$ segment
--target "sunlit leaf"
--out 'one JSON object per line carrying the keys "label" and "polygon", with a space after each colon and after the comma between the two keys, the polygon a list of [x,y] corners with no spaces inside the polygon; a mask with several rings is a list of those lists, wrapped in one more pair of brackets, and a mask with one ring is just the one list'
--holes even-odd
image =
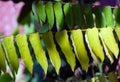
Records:
{"label": "sunlit leaf", "polygon": [[16,74],[19,66],[19,64],[18,59],[16,51],[14,44],[14,37],[12,36],[8,36],[10,37],[5,37],[3,40],[4,49],[5,49],[8,60],[9,61],[11,66],[12,66],[13,70],[15,70]]}
{"label": "sunlit leaf", "polygon": [[39,20],[41,20],[43,22],[45,22],[46,19],[45,6],[42,1],[38,1],[35,6],[36,8],[37,14],[39,18]]}
{"label": "sunlit leaf", "polygon": [[54,24],[54,12],[52,2],[47,2],[45,6],[45,8],[47,16],[47,20],[49,24],[49,30],[51,30]]}
{"label": "sunlit leaf", "polygon": [[79,28],[78,30],[72,30],[71,33],[71,37],[72,41],[75,51],[77,57],[83,69],[86,71],[88,70],[89,59],[87,53],[84,43],[83,38],[82,32]]}
{"label": "sunlit leaf", "polygon": [[90,82],[96,82],[96,77],[92,77],[94,78],[91,78]]}
{"label": "sunlit leaf", "polygon": [[93,9],[94,11],[95,16],[96,26],[97,28],[101,28],[106,27],[106,22],[104,14],[101,10],[99,6],[97,6]]}
{"label": "sunlit leaf", "polygon": [[93,62],[95,65],[98,64],[98,60],[95,54],[94,54],[89,42],[88,39],[87,35],[85,33],[85,40],[90,51],[91,55],[92,59],[93,57]]}
{"label": "sunlit leaf", "polygon": [[0,64],[0,69],[4,72],[6,72],[6,67],[5,58],[5,54],[2,47],[1,42],[0,44],[0,59],[1,57]]}
{"label": "sunlit leaf", "polygon": [[114,14],[116,25],[117,26],[119,27],[120,25],[120,18],[119,20],[120,14],[120,7],[116,8],[114,8]]}
{"label": "sunlit leaf", "polygon": [[57,29],[58,31],[62,29],[63,27],[64,21],[64,17],[62,9],[62,6],[60,2],[56,2],[54,5],[54,9],[56,21]]}
{"label": "sunlit leaf", "polygon": [[33,63],[30,53],[28,46],[27,37],[25,34],[19,34],[16,36],[16,40],[20,53],[22,58],[27,68],[32,75],[33,66]]}
{"label": "sunlit leaf", "polygon": [[108,75],[109,82],[118,82],[117,76],[112,72],[111,71]]}
{"label": "sunlit leaf", "polygon": [[72,9],[70,8],[72,8],[70,4],[71,3],[65,3],[64,6],[64,11],[65,17],[65,21],[69,28],[70,29],[74,28],[73,27],[73,16]]}
{"label": "sunlit leaf", "polygon": [[98,33],[98,29],[94,27],[95,28],[89,29],[88,28],[86,32],[88,39],[89,43],[91,47],[91,48],[97,57],[100,58],[100,59],[103,63],[104,59],[104,54],[102,46],[99,39]]}
{"label": "sunlit leaf", "polygon": [[52,32],[47,32],[49,33],[44,33],[42,39],[43,37],[43,40],[47,49],[49,56],[53,65],[54,66],[57,73],[58,75],[59,73],[59,72],[61,64],[61,60],[58,52],[56,48],[56,45],[55,45],[53,37]]}
{"label": "sunlit leaf", "polygon": [[64,31],[58,32],[56,32],[55,37],[56,40],[62,51],[65,56],[66,59],[72,70],[73,71],[74,71],[76,63],[75,55],[72,50],[72,47],[71,47],[67,33],[67,32],[65,29]]}
{"label": "sunlit leaf", "polygon": [[114,27],[114,22],[112,12],[112,10],[110,6],[105,6],[103,12],[104,13],[107,25],[108,26],[115,28]]}
{"label": "sunlit leaf", "polygon": [[0,82],[15,82],[12,77],[8,74],[7,73],[1,76],[0,77]]}
{"label": "sunlit leaf", "polygon": [[102,36],[103,40],[108,48],[114,55],[117,59],[118,58],[119,50],[118,45],[115,40],[113,33],[113,29],[109,27],[105,28],[102,28],[100,31],[100,32]]}
{"label": "sunlit leaf", "polygon": [[118,26],[117,28],[116,26],[115,31],[120,42],[120,28]]}
{"label": "sunlit leaf", "polygon": [[101,41],[102,44],[106,55],[109,59],[112,65],[113,61],[114,63],[114,58],[112,54],[112,53],[105,44],[105,42],[104,42],[101,34],[99,32],[99,34]]}
{"label": "sunlit leaf", "polygon": [[86,5],[84,8],[84,13],[86,20],[86,26],[90,28],[94,27],[94,21],[93,16],[90,5]]}
{"label": "sunlit leaf", "polygon": [[32,33],[34,34],[30,34],[29,39],[35,54],[37,60],[43,69],[45,74],[46,77],[47,72],[48,64],[46,56],[44,51],[40,42],[40,37],[38,33]]}

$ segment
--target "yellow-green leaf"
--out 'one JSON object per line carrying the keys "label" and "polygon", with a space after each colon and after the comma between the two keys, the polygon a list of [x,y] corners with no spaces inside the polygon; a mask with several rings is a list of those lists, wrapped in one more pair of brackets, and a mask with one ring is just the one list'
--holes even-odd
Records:
{"label": "yellow-green leaf", "polygon": [[117,28],[116,26],[115,31],[120,42],[120,28],[118,26]]}
{"label": "yellow-green leaf", "polygon": [[51,30],[54,24],[54,12],[52,2],[48,2],[45,6],[45,8],[47,16],[47,20],[49,24],[49,29]]}
{"label": "yellow-green leaf", "polygon": [[18,59],[16,51],[14,44],[14,37],[12,36],[8,36],[10,37],[6,37],[3,39],[4,49],[5,49],[8,60],[10,63],[12,67],[15,71],[16,72],[17,72],[19,65]]}
{"label": "yellow-green leaf", "polygon": [[42,39],[43,37],[43,40],[47,49],[49,56],[53,65],[54,66],[57,73],[58,75],[59,73],[59,72],[61,64],[61,60],[58,52],[56,48],[56,46],[54,42],[52,32],[47,32],[49,33],[44,33]]}
{"label": "yellow-green leaf", "polygon": [[73,50],[70,44],[69,39],[67,33],[67,32],[65,29],[64,31],[58,32],[55,34],[55,38],[57,42],[65,56],[66,59],[72,70],[73,72],[76,64],[75,53],[74,55]]}
{"label": "yellow-green leaf", "polygon": [[62,29],[63,28],[64,18],[63,11],[62,10],[62,6],[60,2],[56,2],[54,5],[54,9],[56,20],[57,29],[58,31]]}
{"label": "yellow-green leaf", "polygon": [[101,41],[102,44],[106,55],[109,59],[112,65],[113,61],[114,63],[114,58],[111,51],[109,50],[105,44],[105,42],[104,42],[101,34],[99,32],[99,34]]}
{"label": "yellow-green leaf", "polygon": [[6,72],[6,67],[5,58],[5,54],[2,47],[1,42],[0,44],[0,59],[1,57],[0,62],[0,69],[4,72]]}
{"label": "yellow-green leaf", "polygon": [[93,57],[93,62],[95,65],[98,64],[98,60],[94,53],[93,52],[91,47],[89,43],[87,35],[85,33],[85,40],[90,51],[92,59]]}
{"label": "yellow-green leaf", "polygon": [[100,32],[102,36],[103,40],[110,51],[113,53],[116,58],[118,58],[119,50],[118,45],[115,40],[113,33],[113,29],[110,27],[106,27],[108,28],[102,28],[100,31]]}
{"label": "yellow-green leaf", "polygon": [[16,36],[16,40],[20,53],[22,58],[27,68],[32,75],[33,66],[33,63],[30,53],[28,46],[27,37],[25,34],[19,34]]}
{"label": "yellow-green leaf", "polygon": [[100,42],[98,33],[98,29],[94,27],[95,28],[89,29],[88,28],[86,32],[88,39],[89,43],[93,51],[98,58],[100,58],[100,59],[103,63],[104,59],[104,54],[102,46]]}
{"label": "yellow-green leaf", "polygon": [[13,70],[15,70],[15,72],[17,72],[19,65],[18,59],[16,51],[14,44],[14,37],[12,36],[8,36],[10,37],[6,37],[3,39],[4,49],[5,49],[8,60],[9,61],[11,66],[12,66]]}
{"label": "yellow-green leaf", "polygon": [[78,59],[81,64],[82,68],[86,71],[88,70],[89,59],[87,53],[84,43],[83,38],[82,32],[79,28],[78,30],[72,30],[71,33],[71,37],[72,41],[75,51],[76,55]]}
{"label": "yellow-green leaf", "polygon": [[40,37],[38,33],[32,33],[34,34],[30,34],[29,39],[33,49],[36,57],[39,63],[43,69],[45,74],[46,77],[48,66],[47,57],[46,59],[45,51],[44,51],[40,42]]}

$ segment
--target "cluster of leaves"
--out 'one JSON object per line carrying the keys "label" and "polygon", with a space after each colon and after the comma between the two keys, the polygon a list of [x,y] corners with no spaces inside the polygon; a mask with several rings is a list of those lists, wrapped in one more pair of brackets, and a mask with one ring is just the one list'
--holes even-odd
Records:
{"label": "cluster of leaves", "polygon": [[[1,40],[0,47],[1,60],[0,63],[0,69],[4,74],[6,71],[6,63],[8,63],[14,77],[18,70],[19,65],[18,60],[18,56],[17,56],[20,52],[20,57],[22,58],[24,62],[26,67],[31,74],[33,73],[33,69],[34,61],[33,61],[30,48],[32,48],[34,52],[35,56],[36,59],[44,71],[44,77],[46,77],[48,68],[48,57],[46,57],[47,52],[49,57],[51,61],[51,62],[54,67],[57,74],[59,75],[61,66],[62,66],[62,61],[61,56],[64,56],[66,61],[69,65],[72,71],[74,72],[76,64],[77,59],[81,65],[81,69],[87,72],[89,68],[89,63],[94,63],[94,65],[98,65],[100,61],[101,62],[104,63],[108,58],[111,65],[114,61],[114,60],[118,58],[119,52],[118,42],[116,41],[117,37],[120,42],[120,27],[119,29],[120,23],[119,17],[120,15],[120,8],[114,8],[112,14],[112,10],[111,7],[107,6],[102,11],[100,7],[96,7],[92,8],[88,5],[83,6],[85,7],[80,7],[80,4],[76,4],[56,2],[55,3],[38,1],[39,2],[35,2],[31,3],[32,5],[32,11],[36,20],[39,21],[40,26],[43,26],[44,29],[44,25],[48,24],[48,28],[47,32],[41,34],[37,33],[33,33],[29,35],[23,34],[19,34],[14,37],[15,36],[11,36],[5,37],[2,42]],[[27,18],[27,16],[24,18],[29,20],[28,21],[24,20],[19,23],[22,23],[30,21],[29,16],[31,17],[30,13]],[[75,27],[80,28],[80,29],[75,30],[74,31]],[[70,31],[65,30],[65,29],[69,29]],[[103,28],[103,27],[107,27],[108,28]],[[54,32],[50,31],[54,30]],[[92,57],[92,61],[90,61],[91,59]],[[55,30],[54,29],[57,29],[57,31]],[[102,77],[101,75],[100,78]]]}
{"label": "cluster of leaves", "polygon": [[[119,26],[120,23],[118,18],[120,14],[118,13],[120,10],[120,8],[116,8],[112,9],[111,8],[110,6],[105,6],[102,12],[102,9],[98,6],[97,6],[93,8],[90,7],[90,5],[86,5],[82,6],[78,3],[68,3],[54,2],[56,3],[48,2],[43,2],[41,1],[33,3],[32,7],[32,11],[33,11],[35,17],[37,17],[37,19],[41,25],[42,26],[47,23],[48,23],[49,27],[49,30],[51,30],[55,26],[58,32],[59,31],[64,29],[68,29],[70,30],[76,28],[74,27],[80,28],[84,28],[82,29],[95,27],[100,28],[108,26],[115,27],[115,26]],[[115,17],[113,20],[113,16]],[[113,14],[112,12],[113,10]]]}
{"label": "cluster of leaves", "polygon": [[[67,62],[70,66],[72,71],[74,72],[76,64],[76,60],[75,56],[76,56],[80,63],[83,70],[84,70],[87,72],[89,65],[90,62],[89,59],[90,54],[87,53],[87,47],[88,47],[91,54],[91,56],[93,59],[94,64],[98,65],[99,58],[101,62],[104,62],[105,60],[105,55],[106,55],[111,63],[115,62],[114,61],[114,57],[117,58],[118,58],[119,50],[118,45],[114,37],[113,30],[111,27],[104,28],[100,29],[100,33],[97,28],[93,27],[95,28],[89,29],[87,29],[85,34],[83,35],[82,31],[80,29],[76,30],[71,30],[68,36],[68,32],[65,30],[58,32],[54,33],[50,32],[52,31],[41,34],[38,33],[33,33],[29,35],[23,34],[19,34],[15,36],[15,38],[12,36],[5,37],[1,43],[0,46],[1,59],[0,64],[1,71],[6,72],[6,65],[5,61],[7,61],[8,64],[9,62],[9,67],[11,68],[13,75],[13,76],[17,73],[19,65],[18,60],[17,54],[20,53],[23,60],[28,70],[32,75],[33,71],[33,67],[34,63],[32,59],[32,56],[30,50],[28,46],[30,43],[33,50],[36,58],[39,63],[44,71],[44,76],[46,76],[48,68],[48,63],[47,58],[45,53],[48,52],[49,57],[55,69],[57,74],[59,74],[61,65],[61,59],[59,54],[61,49],[61,51],[64,55]],[[120,34],[119,36],[120,30],[120,28],[115,28],[115,31],[120,41]],[[41,41],[42,39],[45,45],[45,50],[43,47],[41,43]],[[16,48],[15,43],[16,41],[19,51],[20,52],[16,52],[17,46]],[[61,48],[60,49],[59,51],[57,47]],[[87,44],[87,46],[84,45]],[[84,39],[85,36],[85,41]],[[104,53],[105,50],[105,54]]]}

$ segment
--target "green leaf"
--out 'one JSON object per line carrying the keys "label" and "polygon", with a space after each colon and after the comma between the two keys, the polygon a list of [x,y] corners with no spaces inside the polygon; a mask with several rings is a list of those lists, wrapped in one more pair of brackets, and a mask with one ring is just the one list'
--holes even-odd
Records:
{"label": "green leaf", "polygon": [[107,25],[108,26],[113,27],[114,29],[115,24],[114,26],[114,21],[111,8],[110,6],[105,6],[103,12],[104,13]]}
{"label": "green leaf", "polygon": [[44,33],[49,31],[49,26],[47,22],[46,25],[45,23],[41,29],[40,27],[39,33]]}
{"label": "green leaf", "polygon": [[120,14],[120,7],[116,8],[114,8],[114,14],[115,18],[116,26],[120,27],[120,18],[119,20]]}
{"label": "green leaf", "polygon": [[101,36],[102,35],[103,40],[110,51],[114,54],[115,58],[118,58],[119,50],[118,45],[115,40],[113,33],[113,29],[109,27],[105,28],[102,28],[100,31]]}
{"label": "green leaf", "polygon": [[80,28],[82,27],[82,16],[81,9],[79,4],[74,4],[73,6],[72,4],[72,9],[74,21],[75,26],[79,26],[77,27]]}
{"label": "green leaf", "polygon": [[1,57],[0,64],[0,68],[5,74],[6,70],[6,66],[5,59],[5,55],[4,51],[2,47],[2,44],[0,42],[0,59]]}
{"label": "green leaf", "polygon": [[96,6],[93,10],[95,15],[96,25],[97,28],[101,28],[106,27],[106,22],[104,14],[101,10],[99,6]]}
{"label": "green leaf", "polygon": [[48,1],[50,2],[47,2],[46,6],[45,4],[45,8],[47,16],[47,20],[49,24],[49,29],[50,31],[53,27],[54,23],[54,12],[52,2]]}
{"label": "green leaf", "polygon": [[73,21],[73,16],[72,9],[70,8],[72,8],[70,4],[71,3],[65,3],[64,6],[64,8],[65,20],[66,23],[70,30],[71,29],[75,26],[72,25],[74,24]]}
{"label": "green leaf", "polygon": [[32,75],[33,66],[33,63],[30,53],[28,46],[27,37],[25,34],[18,34],[16,37],[16,41],[20,52],[21,54],[21,56],[27,68]]}
{"label": "green leaf", "polygon": [[109,82],[118,82],[118,80],[116,76],[113,72],[110,72],[108,75]]}
{"label": "green leaf", "polygon": [[74,71],[76,63],[75,55],[72,50],[72,46],[70,44],[69,39],[67,33],[67,32],[65,29],[64,31],[58,32],[55,34],[55,38],[62,51],[65,56],[66,59],[72,70],[73,71]]}
{"label": "green leaf", "polygon": [[48,64],[46,56],[44,51],[40,42],[40,37],[38,33],[32,33],[34,34],[30,34],[29,39],[35,54],[37,60],[43,69],[46,77],[47,74]]}
{"label": "green leaf", "polygon": [[45,22],[46,19],[45,6],[42,1],[38,1],[40,2],[36,2],[38,3],[35,5],[38,17],[40,21]]}
{"label": "green leaf", "polygon": [[120,42],[120,28],[118,26],[117,28],[116,26],[115,31]]}
{"label": "green leaf", "polygon": [[8,36],[10,37],[5,37],[3,40],[4,50],[5,48],[7,59],[8,57],[8,62],[10,62],[10,66],[11,65],[13,69],[10,70],[15,70],[16,74],[17,73],[19,65],[17,54],[14,43],[14,37],[12,36]]}
{"label": "green leaf", "polygon": [[100,58],[100,59],[103,63],[104,59],[104,54],[102,46],[100,42],[98,33],[98,29],[94,27],[95,28],[89,29],[88,28],[86,32],[88,39],[89,43],[93,51],[98,58]]}
{"label": "green leaf", "polygon": [[18,34],[19,32],[19,27],[16,27],[13,32],[12,35],[14,36]]}
{"label": "green leaf", "polygon": [[78,30],[72,30],[71,33],[71,37],[74,48],[76,55],[83,69],[87,72],[88,70],[89,59],[87,53],[84,43],[82,32],[79,28]]}
{"label": "green leaf", "polygon": [[62,6],[60,2],[56,2],[54,5],[54,9],[56,21],[57,29],[59,31],[63,28],[64,22],[64,17],[62,9]]}
{"label": "green leaf", "polygon": [[86,5],[84,8],[84,13],[86,20],[86,26],[90,28],[93,28],[94,26],[94,21],[93,16],[90,5]]}
{"label": "green leaf", "polygon": [[59,72],[61,64],[61,60],[58,52],[56,48],[56,45],[55,45],[53,37],[52,32],[46,32],[48,33],[44,33],[42,39],[43,37],[43,40],[47,49],[49,56],[53,65],[54,66],[57,73],[58,75],[59,73]]}
{"label": "green leaf", "polygon": [[0,77],[0,82],[14,82],[13,78],[8,74],[7,73],[1,76]]}
{"label": "green leaf", "polygon": [[99,82],[107,82],[107,80],[104,75],[100,75],[98,76]]}

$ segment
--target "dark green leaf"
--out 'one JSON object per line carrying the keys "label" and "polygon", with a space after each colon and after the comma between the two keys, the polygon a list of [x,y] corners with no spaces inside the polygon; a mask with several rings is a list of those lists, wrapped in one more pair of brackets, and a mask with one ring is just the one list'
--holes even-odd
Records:
{"label": "dark green leaf", "polygon": [[8,74],[7,73],[3,75],[0,77],[0,82],[14,82],[13,78]]}
{"label": "dark green leaf", "polygon": [[114,24],[113,16],[112,15],[112,11],[110,6],[105,6],[103,12],[104,13],[107,25],[108,26],[113,27],[113,29],[115,25]]}
{"label": "dark green leaf", "polygon": [[73,15],[74,21],[73,19],[74,23],[74,26],[77,26],[79,28],[85,28],[86,27],[85,18],[84,18],[82,9],[79,4],[74,4],[73,6],[72,4],[72,9]]}
{"label": "dark green leaf", "polygon": [[94,22],[93,15],[91,10],[90,5],[86,5],[84,8],[84,13],[86,20],[86,26],[90,28],[94,27]]}
{"label": "dark green leaf", "polygon": [[71,3],[65,3],[64,8],[65,20],[65,21],[68,26],[70,30],[71,29],[73,28],[73,16],[72,9],[70,8],[72,8],[70,4]]}
{"label": "dark green leaf", "polygon": [[101,28],[106,27],[106,22],[104,14],[101,10],[102,9],[98,6],[97,6],[93,9],[94,11],[95,16],[96,26],[97,28]]}
{"label": "dark green leaf", "polygon": [[114,14],[115,18],[116,26],[120,26],[120,17],[119,19],[120,15],[120,7],[114,9]]}

